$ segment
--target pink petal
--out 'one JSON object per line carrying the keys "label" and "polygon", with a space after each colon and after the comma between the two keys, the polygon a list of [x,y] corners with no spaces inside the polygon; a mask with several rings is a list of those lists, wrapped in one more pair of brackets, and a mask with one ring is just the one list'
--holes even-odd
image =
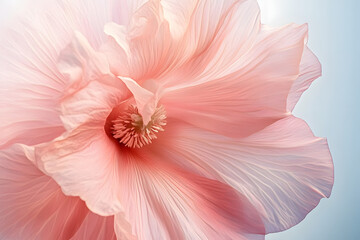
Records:
{"label": "pink petal", "polygon": [[[299,65],[304,46],[304,42],[307,32],[307,26],[290,25],[281,29],[271,30],[264,27],[251,49],[226,68],[215,69],[216,74],[201,75],[190,82],[166,89],[160,102],[165,106],[169,117],[177,118],[202,128],[232,137],[247,136],[265,127],[289,114],[286,108],[286,100],[292,84],[299,74]],[[187,79],[186,75],[181,77]]]}
{"label": "pink petal", "polygon": [[292,111],[304,91],[308,89],[311,83],[317,78],[321,76],[321,65],[319,61],[315,55],[311,51],[308,47],[305,47],[304,50],[300,65],[300,71],[299,76],[294,82],[289,93],[287,101],[287,108]]}
{"label": "pink petal", "polygon": [[129,95],[125,85],[117,78],[110,77],[107,81],[119,86],[110,86],[107,84],[103,84],[98,81],[92,81],[85,87],[74,94],[69,96],[61,101],[61,119],[66,129],[70,131],[85,123],[92,122],[97,122],[99,127],[104,126],[107,117],[115,106],[117,106],[120,102],[129,97]]}
{"label": "pink petal", "polygon": [[117,240],[116,235],[114,229],[114,218],[113,216],[109,217],[105,217],[101,216],[95,214],[90,211],[88,211],[88,213],[82,223],[80,227],[77,231],[75,235],[70,239],[75,240],[82,240],[86,239],[97,240]]}
{"label": "pink petal", "polygon": [[0,138],[0,146],[5,147],[17,142],[34,145],[52,139],[62,133],[63,129],[58,114],[58,103],[68,85],[67,78],[60,73],[57,68],[57,61],[59,53],[70,41],[75,30],[82,32],[93,46],[98,47],[106,36],[102,32],[103,25],[107,22],[112,21],[112,10],[114,5],[114,1],[88,1],[80,0],[75,2],[65,1],[41,1],[31,2],[33,11],[29,12],[22,16],[23,21],[13,23],[10,29],[2,31],[1,35],[7,37],[1,39],[0,50],[0,127],[2,131]]}
{"label": "pink petal", "polygon": [[[174,7],[170,11],[175,17],[180,18],[175,21],[176,31],[181,32],[179,29],[187,27],[186,32],[180,44],[179,55],[185,55],[186,63],[173,74],[178,76],[165,76],[164,80],[167,86],[181,85],[185,83],[192,83],[201,78],[206,78],[209,80],[219,77],[219,73],[223,75],[225,71],[249,50],[252,46],[260,30],[260,11],[257,2],[252,0],[238,1],[229,0],[211,1],[191,1],[198,4],[192,13],[192,4],[184,4],[190,1],[178,1],[168,0],[164,3]],[[187,14],[193,14],[189,19],[179,20]],[[179,10],[187,12],[183,14],[177,14]],[[174,22],[169,20],[170,27],[173,27]],[[164,10],[165,17],[168,11]]]}
{"label": "pink petal", "polygon": [[[116,54],[106,51],[107,56],[112,64],[111,68],[115,70],[115,73],[121,76],[127,76],[137,81],[147,78],[153,78],[165,71],[173,63],[176,56],[175,51],[173,47],[168,24],[163,18],[162,13],[162,9],[159,1],[148,1],[134,12],[128,26],[125,28],[114,23],[110,23],[105,26],[105,31],[119,45],[114,50],[118,53]],[[124,70],[124,65],[128,66],[129,70]],[[121,69],[126,73],[122,73],[115,69]],[[107,44],[113,45],[114,41]],[[120,62],[118,58],[122,60]]]}
{"label": "pink petal", "polygon": [[84,236],[84,232],[92,233],[92,239],[115,239],[113,227],[113,217],[106,218],[95,215],[89,211],[83,201],[78,198],[65,196],[58,185],[50,178],[37,169],[29,159],[24,154],[22,147],[16,145],[9,149],[0,151],[0,236],[5,239],[74,239],[90,239],[77,237]]}
{"label": "pink petal", "polygon": [[62,74],[68,77],[68,88],[67,90],[70,94],[80,89],[85,86],[91,81],[96,80],[102,80],[104,75],[111,75],[109,65],[106,58],[103,54],[96,52],[92,47],[86,38],[86,37],[81,34],[82,33],[75,31],[73,41],[61,52],[58,61],[58,68]]}
{"label": "pink petal", "polygon": [[124,77],[120,77],[121,81],[122,80],[133,95],[136,102],[136,104],[140,114],[142,115],[144,125],[147,125],[151,119],[151,117],[155,111],[156,109],[158,100],[155,94],[148,90],[142,87],[132,79]]}
{"label": "pink petal", "polygon": [[[255,209],[246,198],[238,194],[228,185],[171,167],[167,167],[163,160],[155,160],[151,153],[146,151],[143,156],[133,155],[128,156],[127,164],[123,170],[122,198],[123,200],[125,217],[132,227],[132,234],[140,240],[164,239],[263,239],[263,226]],[[122,221],[122,215],[115,217],[115,221]],[[124,225],[115,223],[116,229]],[[115,231],[123,233],[123,228]]]}
{"label": "pink petal", "polygon": [[261,212],[267,233],[285,230],[299,223],[319,202],[321,198],[330,196],[333,183],[333,165],[326,139],[315,137],[305,122],[292,116],[273,123],[261,131],[246,138],[238,139],[231,139],[187,125],[173,125],[169,122],[166,133],[158,139],[156,153],[162,152],[163,156],[171,156],[170,160],[186,168],[208,177],[223,180],[249,199]]}
{"label": "pink petal", "polygon": [[118,148],[118,143],[109,138],[104,130],[104,126],[105,122],[101,123],[94,121],[82,125],[65,135],[56,139],[52,142],[36,148],[36,159],[38,166],[54,179],[61,187],[64,193],[71,196],[78,196],[85,201],[90,210],[100,215],[107,216],[112,215],[121,211],[122,207],[119,197],[119,192],[121,189],[118,177],[121,165],[121,154]]}
{"label": "pink petal", "polygon": [[129,97],[128,91],[119,78],[114,79],[121,85],[116,87],[96,81],[91,81],[82,89],[62,100],[61,105],[61,118],[67,131],[59,137],[48,143],[41,144],[36,146],[36,165],[53,178],[62,188],[65,194],[73,196],[80,196],[87,204],[92,211],[101,215],[111,215],[121,210],[118,193],[119,189],[117,173],[119,167],[120,155],[118,143],[111,137],[109,138],[106,128],[107,124],[107,118],[115,107],[119,105],[123,100]]}

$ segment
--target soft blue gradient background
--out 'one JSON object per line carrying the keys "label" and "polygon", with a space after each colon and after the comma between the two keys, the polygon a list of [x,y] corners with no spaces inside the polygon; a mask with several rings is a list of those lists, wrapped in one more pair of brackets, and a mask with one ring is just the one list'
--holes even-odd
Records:
{"label": "soft blue gradient background", "polygon": [[[310,88],[302,97],[295,109],[295,115],[306,120],[317,136],[327,137],[334,160],[335,168],[335,184],[331,198],[322,200],[317,208],[308,215],[303,222],[291,229],[281,233],[269,235],[266,240],[356,240],[360,239],[360,135],[360,119],[359,106],[360,84],[359,80],[360,62],[360,33],[359,29],[360,19],[360,0],[259,0],[262,11],[263,22],[270,25],[278,26],[292,22],[299,23],[309,23],[309,46],[319,58],[323,66],[323,77],[314,82]],[[0,25],[4,24],[10,15],[21,8],[20,0],[0,0]]]}

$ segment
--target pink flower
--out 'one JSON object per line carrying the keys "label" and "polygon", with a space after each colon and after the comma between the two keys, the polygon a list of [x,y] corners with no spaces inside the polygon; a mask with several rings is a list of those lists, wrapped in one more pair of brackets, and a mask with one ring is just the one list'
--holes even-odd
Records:
{"label": "pink flower", "polygon": [[315,137],[305,122],[293,116],[291,112],[301,95],[321,73],[320,63],[307,46],[307,25],[290,25],[280,28],[270,28],[260,24],[259,9],[256,0],[175,0],[122,0],[90,1],[50,0],[32,6],[32,10],[3,35],[0,50],[1,107],[0,164],[0,236],[6,239],[198,239],[264,239],[264,234],[285,230],[300,222],[324,197],[329,197],[333,182],[333,168],[331,156],[325,139]]}

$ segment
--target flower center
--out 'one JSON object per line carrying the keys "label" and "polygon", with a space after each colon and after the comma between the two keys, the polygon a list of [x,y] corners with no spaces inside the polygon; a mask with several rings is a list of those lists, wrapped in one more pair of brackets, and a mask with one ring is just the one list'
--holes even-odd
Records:
{"label": "flower center", "polygon": [[164,131],[164,127],[166,124],[166,114],[165,110],[163,106],[158,107],[155,111],[151,117],[151,119],[147,125],[144,125],[142,116],[139,113],[137,107],[133,105],[129,105],[128,109],[121,115],[111,122],[113,123],[111,129],[113,137],[123,144],[127,147],[134,148],[140,148],[151,143],[153,139],[157,139],[156,134],[161,131]]}

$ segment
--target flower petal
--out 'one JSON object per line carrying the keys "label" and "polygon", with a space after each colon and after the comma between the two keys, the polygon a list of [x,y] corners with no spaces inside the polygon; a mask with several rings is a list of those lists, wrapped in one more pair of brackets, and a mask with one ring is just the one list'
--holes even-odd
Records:
{"label": "flower petal", "polygon": [[108,84],[104,84],[98,81],[93,81],[87,84],[87,86],[80,90],[75,94],[69,96],[61,101],[61,119],[66,129],[70,131],[85,123],[96,121],[99,122],[99,126],[104,122],[109,114],[116,105],[129,96],[126,86],[117,78],[109,77],[108,82],[113,82],[114,85],[117,84],[118,86],[109,86]]}
{"label": "flower petal", "polygon": [[[248,51],[255,39],[260,29],[260,11],[256,0],[248,0],[192,1],[186,1],[166,0],[162,1],[163,5],[169,5],[164,10],[165,17],[171,13],[171,19],[169,19],[170,28],[179,33],[182,29],[186,29],[185,34],[181,40],[178,53],[186,60],[184,66],[180,67],[177,72],[178,78],[165,78],[167,85],[182,84],[185,82],[192,81],[200,75],[214,77],[214,72],[226,69]],[[178,14],[180,8],[182,14]]]}
{"label": "flower petal", "polygon": [[[256,210],[244,196],[236,194],[232,188],[225,184],[198,176],[166,165],[163,161],[156,160],[147,152],[142,155],[130,155],[122,175],[123,183],[122,195],[125,217],[132,226],[132,234],[140,240],[165,239],[263,239],[264,228]],[[116,228],[123,225],[115,224]],[[120,220],[115,216],[116,221]]]}
{"label": "flower petal", "polygon": [[143,122],[145,126],[148,124],[151,119],[151,117],[155,111],[157,106],[157,100],[156,94],[142,87],[132,79],[124,77],[120,77],[120,78],[131,92],[133,95],[136,102],[137,107],[143,119]]}
{"label": "flower petal", "polygon": [[253,203],[259,201],[260,205],[257,209],[263,212],[262,216],[267,233],[281,231],[289,228],[300,222],[319,202],[321,198],[330,196],[333,183],[333,165],[331,156],[325,139],[315,137],[305,122],[292,116],[276,122],[257,133],[243,139],[232,139],[199,129],[189,125],[183,125],[177,124],[172,130],[170,121],[164,134],[156,143],[164,155],[172,156],[171,160],[185,168],[211,178],[222,179],[245,196]]}
{"label": "flower petal", "polygon": [[317,78],[321,76],[321,65],[319,61],[315,55],[311,51],[308,47],[305,47],[304,50],[300,65],[300,71],[299,76],[294,82],[289,93],[287,100],[287,107],[289,111],[292,111],[304,91],[308,89],[312,82]]}
{"label": "flower petal", "polygon": [[[168,23],[164,20],[161,6],[159,0],[148,1],[135,11],[128,26],[126,28],[115,23],[108,23],[105,27],[105,33],[109,35],[119,45],[113,49],[118,53],[116,54],[109,51],[105,51],[109,59],[112,64],[111,68],[114,69],[116,74],[122,76],[126,76],[138,81],[155,77],[168,69],[170,65],[174,62],[177,55],[172,45],[172,38],[170,34]],[[108,44],[114,48],[114,41],[111,41]],[[129,70],[124,69],[124,66],[128,66]],[[108,49],[109,45],[103,48]],[[116,69],[124,71],[123,73]]]}
{"label": "flower petal", "polygon": [[88,210],[88,214],[87,215],[83,221],[80,227],[77,231],[75,235],[70,239],[73,240],[82,240],[86,239],[103,240],[117,240],[116,235],[114,229],[114,218],[113,216],[107,217],[100,216],[95,214]]}
{"label": "flower petal", "polygon": [[[263,29],[256,41],[250,49],[229,67],[219,72],[215,75],[203,75],[191,82],[171,87],[166,89],[160,102],[165,106],[169,117],[177,118],[202,128],[232,137],[244,137],[258,131],[289,114],[286,108],[286,99],[294,80],[298,77],[300,61],[304,46],[304,42],[307,32],[307,25],[298,26],[290,25],[281,29],[275,30]],[[186,79],[186,75],[181,77]]]}
{"label": "flower petal", "polygon": [[113,221],[113,217],[106,218],[98,216],[90,212],[86,207],[85,203],[78,198],[65,196],[58,185],[49,177],[37,169],[35,165],[26,157],[21,146],[15,144],[12,148],[0,151],[0,237],[7,239],[69,239],[73,237],[80,236],[85,231],[89,231],[89,226],[91,226],[92,239],[114,239]]}
{"label": "flower petal", "polygon": [[57,68],[57,60],[61,50],[69,43],[75,30],[82,32],[93,46],[98,47],[106,36],[102,31],[103,25],[107,22],[112,21],[112,9],[114,1],[103,1],[97,0],[89,2],[84,0],[75,1],[58,1],[54,0],[48,1],[38,0],[40,1],[31,1],[31,11],[22,16],[22,20],[11,25],[9,30],[1,31],[1,35],[7,38],[1,38],[0,49],[0,127],[2,131],[0,138],[0,147],[6,147],[16,142],[33,145],[50,140],[62,133],[63,129],[58,113],[58,103],[68,85],[67,78],[60,73]]}
{"label": "flower petal", "polygon": [[119,169],[121,162],[121,156],[115,142],[110,139],[106,134],[104,130],[104,126],[105,122],[101,123],[95,122],[90,122],[80,126],[69,133],[62,136],[56,139],[52,142],[36,148],[36,161],[39,167],[45,171],[50,176],[59,184],[66,195],[74,196],[78,196],[85,201],[90,210],[102,216],[108,216],[120,212],[122,208],[119,198],[120,184],[118,180]]}
{"label": "flower petal", "polygon": [[104,75],[111,75],[110,68],[105,55],[99,53],[94,50],[86,38],[79,32],[75,31],[73,40],[60,54],[58,61],[58,68],[62,74],[68,77],[68,87],[67,91],[69,95],[80,89],[93,80],[102,80]]}

